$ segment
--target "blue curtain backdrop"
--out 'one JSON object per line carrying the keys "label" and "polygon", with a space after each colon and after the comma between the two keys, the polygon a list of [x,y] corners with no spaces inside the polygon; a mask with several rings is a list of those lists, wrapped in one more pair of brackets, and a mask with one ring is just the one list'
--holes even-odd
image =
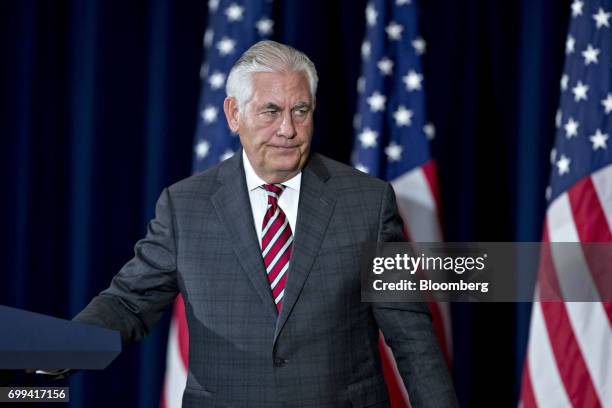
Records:
{"label": "blue curtain backdrop", "polygon": [[[199,70],[207,9],[205,1],[119,1],[97,0],[52,1],[0,1],[0,302],[2,304],[70,319],[107,285],[115,272],[131,257],[133,243],[142,235],[161,188],[190,174],[199,85]],[[451,241],[539,241],[544,210],[544,192],[549,172],[548,154],[552,143],[570,1],[538,0],[512,2],[432,0],[420,3],[420,26],[428,47],[424,62],[429,113],[437,131],[434,149],[439,163],[445,238]],[[321,77],[316,118],[314,150],[349,163],[361,42],[363,37],[365,0],[275,2],[275,38],[305,51],[315,61]],[[453,372],[462,406],[515,406],[528,326],[529,305],[503,304],[471,305],[453,305],[454,353]],[[105,372],[80,372],[70,379],[72,407],[157,406],[163,378],[168,316],[145,341],[129,346]],[[0,385],[44,384],[43,380],[12,372],[0,372]]]}

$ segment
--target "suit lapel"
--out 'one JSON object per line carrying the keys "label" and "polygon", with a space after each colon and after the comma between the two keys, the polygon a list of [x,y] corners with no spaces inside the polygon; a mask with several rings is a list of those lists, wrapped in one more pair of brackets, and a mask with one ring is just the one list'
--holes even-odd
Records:
{"label": "suit lapel", "polygon": [[265,307],[273,319],[277,318],[276,308],[267,278],[259,244],[254,226],[251,207],[242,162],[242,151],[240,150],[220,168],[218,177],[221,187],[212,195],[212,201],[218,216],[227,229],[232,246],[239,263],[258,293]]}
{"label": "suit lapel", "polygon": [[299,296],[312,267],[324,237],[335,203],[335,196],[325,188],[325,182],[330,177],[319,156],[312,154],[302,173],[296,230],[282,305],[275,332],[275,341],[288,318]]}

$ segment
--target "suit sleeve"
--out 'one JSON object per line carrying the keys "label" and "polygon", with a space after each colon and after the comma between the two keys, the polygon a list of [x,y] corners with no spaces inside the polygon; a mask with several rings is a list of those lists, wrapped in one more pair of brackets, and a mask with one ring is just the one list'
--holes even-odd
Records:
{"label": "suit sleeve", "polygon": [[120,331],[123,342],[139,340],[149,333],[154,324],[161,318],[167,305],[172,302],[178,292],[176,269],[176,241],[172,207],[169,192],[165,188],[157,202],[155,218],[148,223],[146,236],[135,244],[135,255],[114,277],[109,287],[93,299],[86,308],[77,315],[74,320]]}
{"label": "suit sleeve", "polygon": [[[426,303],[373,303],[373,313],[378,325],[382,332],[387,343],[392,350],[400,373],[408,392],[412,408],[455,407],[459,406],[449,373],[432,326],[430,314]],[[405,241],[403,233],[403,223],[397,209],[395,195],[391,186],[387,183],[382,200],[379,221],[378,242],[392,242]]]}

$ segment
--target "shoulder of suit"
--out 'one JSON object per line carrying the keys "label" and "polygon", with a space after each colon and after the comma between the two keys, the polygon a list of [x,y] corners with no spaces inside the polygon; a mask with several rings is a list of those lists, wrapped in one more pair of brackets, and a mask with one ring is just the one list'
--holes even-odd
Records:
{"label": "shoulder of suit", "polygon": [[229,165],[226,160],[204,171],[196,173],[169,186],[168,189],[171,193],[187,193],[193,191],[205,191],[208,189],[212,188],[218,184],[217,180],[219,169],[223,166]]}
{"label": "shoulder of suit", "polygon": [[314,153],[313,159],[318,160],[327,170],[330,176],[329,181],[335,184],[345,184],[356,185],[368,189],[384,189],[387,184],[385,181],[358,170],[350,166],[322,155]]}

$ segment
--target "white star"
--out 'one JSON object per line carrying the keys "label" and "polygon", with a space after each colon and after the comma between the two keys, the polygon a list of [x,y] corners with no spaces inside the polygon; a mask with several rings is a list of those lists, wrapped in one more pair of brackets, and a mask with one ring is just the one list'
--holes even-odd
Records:
{"label": "white star", "polygon": [[373,27],[376,23],[378,15],[374,6],[372,2],[368,2],[365,12],[366,13],[366,17],[367,25],[371,27]]}
{"label": "white star", "polygon": [[226,15],[229,22],[234,22],[242,20],[243,16],[244,8],[233,2],[230,6],[225,9],[225,15]]}
{"label": "white star", "polygon": [[432,141],[435,137],[435,133],[436,133],[434,125],[432,123],[428,123],[424,125],[423,130],[428,140]]}
{"label": "white star", "polygon": [[361,46],[361,54],[363,59],[368,59],[371,53],[371,45],[369,41],[364,41]]}
{"label": "white star", "polygon": [[363,149],[364,148],[375,147],[377,144],[378,133],[374,131],[368,127],[366,127],[358,136],[360,142]]}
{"label": "white star", "polygon": [[566,156],[562,154],[560,159],[557,161],[556,165],[558,169],[558,172],[560,176],[566,173],[569,173],[570,169],[571,159],[567,158]]}
{"label": "white star", "polygon": [[361,126],[361,115],[357,113],[356,113],[353,118],[353,122],[352,123],[355,130],[359,129]]}
{"label": "white star", "polygon": [[417,55],[421,55],[425,53],[426,49],[426,42],[421,37],[417,37],[416,39],[412,41],[412,45]]}
{"label": "white star", "polygon": [[565,51],[567,55],[568,55],[574,52],[575,50],[575,39],[573,36],[569,35],[566,41],[566,46]]}
{"label": "white star", "polygon": [[600,129],[597,129],[595,134],[591,135],[589,139],[593,144],[592,148],[594,149],[592,150],[597,150],[598,148],[607,149],[607,139],[609,138],[608,134],[603,134]]}
{"label": "white star", "polygon": [[572,12],[572,16],[575,17],[582,15],[582,8],[584,4],[583,2],[579,0],[575,0],[571,5]]}
{"label": "white star", "polygon": [[612,93],[608,93],[606,99],[602,99],[601,103],[604,107],[605,111],[606,114],[610,114],[608,113],[612,112]]}
{"label": "white star", "polygon": [[256,22],[256,28],[260,36],[268,36],[272,34],[273,32],[273,21],[270,19],[266,18],[262,18]]}
{"label": "white star", "polygon": [[387,156],[389,161],[393,162],[400,161],[401,159],[401,155],[403,150],[402,146],[399,145],[394,142],[391,142],[385,149],[385,153]]}
{"label": "white star", "polygon": [[202,63],[199,74],[200,74],[200,79],[203,80],[208,74],[209,67],[207,63]]}
{"label": "white star", "polygon": [[211,74],[208,80],[210,86],[213,90],[217,90],[223,87],[225,83],[225,74],[219,71],[214,71],[212,75]]}
{"label": "white star", "polygon": [[563,91],[567,90],[569,78],[567,74],[563,74],[561,80],[561,90]]}
{"label": "white star", "polygon": [[393,21],[391,21],[387,26],[385,29],[390,41],[396,40],[400,40],[401,38],[402,33],[403,29],[403,26]]}
{"label": "white star", "polygon": [[584,84],[580,81],[578,81],[577,85],[571,90],[574,94],[574,98],[575,102],[577,102],[581,100],[587,100],[587,93],[589,89],[589,86]]}
{"label": "white star", "polygon": [[545,196],[546,200],[550,200],[552,193],[552,188],[549,186],[547,186],[545,190]]}
{"label": "white star", "polygon": [[234,52],[235,44],[236,46],[236,41],[233,40],[227,37],[223,37],[217,44],[216,46],[221,56],[225,56],[230,54]]}
{"label": "white star", "polygon": [[218,113],[218,109],[216,107],[209,105],[207,105],[205,109],[202,110],[201,115],[201,116],[205,123],[209,124],[215,122],[217,118]]}
{"label": "white star", "polygon": [[209,29],[206,29],[203,39],[203,43],[204,47],[208,48],[212,44],[214,36],[214,32],[211,28],[207,28]]}
{"label": "white star", "polygon": [[556,128],[560,128],[560,127],[562,123],[562,113],[560,109],[558,109],[556,113],[555,120],[555,124]]}
{"label": "white star", "polygon": [[591,44],[588,44],[587,48],[586,50],[582,52],[584,59],[585,64],[588,65],[591,63],[598,63],[598,55],[600,51],[599,49],[595,48],[593,48]]}
{"label": "white star", "polygon": [[365,91],[366,85],[366,81],[365,77],[362,76],[358,78],[357,83],[357,89],[358,93],[362,93]]}
{"label": "white star", "polygon": [[412,124],[412,120],[413,112],[410,110],[406,109],[403,105],[399,105],[397,110],[393,114],[397,127],[405,126],[409,126]]}
{"label": "white star", "polygon": [[411,2],[411,0],[396,0],[396,5],[398,6],[407,5],[405,4],[410,4]]}
{"label": "white star", "polygon": [[373,112],[384,111],[385,107],[386,100],[386,96],[381,94],[377,91],[375,91],[371,96],[367,98],[367,102],[370,106],[370,110]]}
{"label": "white star", "polygon": [[422,88],[421,81],[422,83],[423,77],[421,74],[419,74],[413,70],[410,70],[407,75],[402,78],[402,79],[406,86],[406,88],[408,92],[416,90],[421,90]]}
{"label": "white star", "polygon": [[205,140],[199,141],[195,148],[195,151],[197,158],[201,160],[207,156],[209,152],[210,146],[209,142]]}
{"label": "white star", "polygon": [[220,161],[224,161],[230,158],[234,155],[235,152],[234,151],[227,149],[220,157]]}
{"label": "white star", "polygon": [[355,168],[360,171],[365,173],[369,173],[369,169],[367,167],[360,163],[359,163],[355,165]]}
{"label": "white star", "polygon": [[386,57],[385,57],[378,61],[377,66],[379,69],[382,75],[391,75],[394,64],[393,61]]}
{"label": "white star", "polygon": [[215,12],[218,8],[219,4],[219,0],[209,0],[208,5],[210,11]]}
{"label": "white star", "polygon": [[604,26],[606,27],[610,27],[608,19],[609,21],[610,17],[611,19],[612,13],[608,12],[606,12],[600,7],[599,6],[598,12],[592,16],[593,18],[596,22],[596,26],[598,29]]}
{"label": "white star", "polygon": [[550,154],[550,163],[553,164],[556,162],[556,158],[557,152],[555,148],[552,148]]}
{"label": "white star", "polygon": [[572,117],[570,117],[564,127],[566,133],[566,137],[569,139],[574,136],[577,136],[577,131],[579,126],[578,122],[574,121]]}

